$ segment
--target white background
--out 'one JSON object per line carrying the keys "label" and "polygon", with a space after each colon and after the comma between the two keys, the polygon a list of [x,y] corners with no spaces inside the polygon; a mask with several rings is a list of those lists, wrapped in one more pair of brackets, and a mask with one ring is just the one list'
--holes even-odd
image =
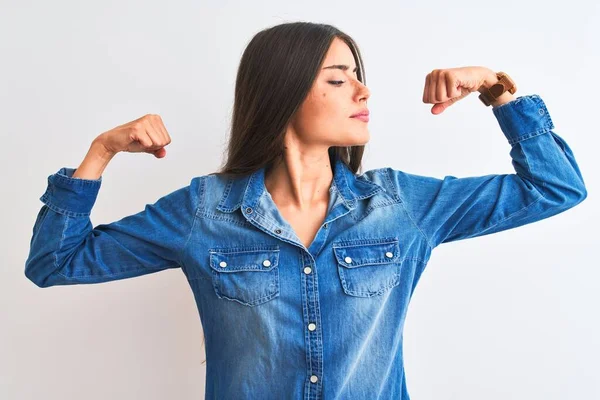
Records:
{"label": "white background", "polygon": [[37,288],[23,273],[33,226],[49,176],[64,166],[77,168],[96,135],[148,113],[160,113],[172,138],[164,160],[148,154],[118,154],[103,173],[103,184],[91,217],[95,226],[139,211],[162,196],[189,183],[191,177],[214,172],[222,160],[233,101],[235,77],[242,51],[255,33],[275,24],[300,20],[332,24],[354,37],[362,51],[371,98],[370,140],[364,159],[364,170],[388,166],[409,172],[440,177],[513,173],[508,144],[492,112],[472,94],[436,116],[421,99],[426,76],[432,69],[477,65],[509,73],[518,85],[517,95],[539,94],[545,101],[558,133],[572,148],[588,189],[588,198],[577,207],[537,223],[483,237],[445,244],[437,248],[414,294],[406,321],[404,349],[408,389],[413,400],[600,399],[598,364],[600,356],[600,264],[598,260],[598,136],[600,49],[600,4],[591,0],[551,3],[539,1],[429,1],[418,7],[407,2],[305,1],[301,2],[189,1],[36,1],[1,1],[0,18],[0,117],[2,187],[0,297],[0,399],[199,399],[204,397],[205,358],[201,326],[193,295],[181,270],[169,270],[141,277],[102,284]]}

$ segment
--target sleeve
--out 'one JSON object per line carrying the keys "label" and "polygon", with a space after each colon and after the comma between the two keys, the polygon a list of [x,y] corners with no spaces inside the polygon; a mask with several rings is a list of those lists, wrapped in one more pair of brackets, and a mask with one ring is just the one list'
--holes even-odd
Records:
{"label": "sleeve", "polygon": [[443,179],[413,174],[389,168],[397,193],[413,222],[425,237],[431,249],[443,243],[486,235],[506,230],[541,220],[562,212],[582,202],[588,196],[584,181],[572,151],[564,139],[554,132],[554,126],[545,104],[538,94],[519,97],[493,109],[493,113],[510,145],[510,155],[515,174],[496,174],[459,178],[447,175]]}
{"label": "sleeve", "polygon": [[98,283],[129,278],[181,266],[181,254],[191,232],[199,200],[201,177],[194,177],[188,186],[180,188],[150,204],[146,205],[144,210],[111,223],[92,226],[90,214],[101,185],[102,177],[96,180],[73,178],[74,168],[62,168],[56,173],[49,176],[47,190],[39,199],[44,203],[34,224],[29,254],[25,264],[25,276],[39,287],[61,285]]}

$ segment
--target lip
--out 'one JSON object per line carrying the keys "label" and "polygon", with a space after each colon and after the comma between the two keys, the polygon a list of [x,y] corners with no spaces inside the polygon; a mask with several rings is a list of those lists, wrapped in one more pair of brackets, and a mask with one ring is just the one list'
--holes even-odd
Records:
{"label": "lip", "polygon": [[364,116],[368,117],[369,116],[369,112],[368,110],[364,110],[362,111],[361,111],[352,115],[351,114],[351,118],[355,117]]}
{"label": "lip", "polygon": [[368,114],[362,114],[364,115],[359,115],[352,117],[352,118],[360,120],[364,122],[369,122],[369,118]]}

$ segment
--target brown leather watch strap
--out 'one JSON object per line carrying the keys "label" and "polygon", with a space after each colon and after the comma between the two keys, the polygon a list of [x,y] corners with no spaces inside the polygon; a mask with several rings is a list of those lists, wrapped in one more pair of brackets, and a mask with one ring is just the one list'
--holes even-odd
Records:
{"label": "brown leather watch strap", "polygon": [[494,101],[504,93],[508,91],[512,94],[516,93],[517,88],[515,83],[506,73],[502,72],[495,73],[499,81],[489,87],[481,87],[481,93],[478,98],[487,106],[490,106]]}

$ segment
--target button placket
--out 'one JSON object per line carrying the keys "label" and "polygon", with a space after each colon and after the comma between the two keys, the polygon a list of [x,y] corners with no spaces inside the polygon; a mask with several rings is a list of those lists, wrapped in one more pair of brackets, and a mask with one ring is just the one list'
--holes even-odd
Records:
{"label": "button placket", "polygon": [[319,296],[316,288],[317,272],[316,267],[313,263],[315,260],[306,255],[303,259],[304,265],[302,269],[303,278],[302,281],[306,288],[302,292],[302,299],[305,304],[303,309],[305,328],[304,332],[306,339],[310,343],[305,350],[310,361],[306,372],[310,386],[306,394],[307,398],[320,398],[322,388],[318,383],[322,373],[322,362],[323,358],[322,345],[322,337],[321,332],[318,328],[320,313]]}

